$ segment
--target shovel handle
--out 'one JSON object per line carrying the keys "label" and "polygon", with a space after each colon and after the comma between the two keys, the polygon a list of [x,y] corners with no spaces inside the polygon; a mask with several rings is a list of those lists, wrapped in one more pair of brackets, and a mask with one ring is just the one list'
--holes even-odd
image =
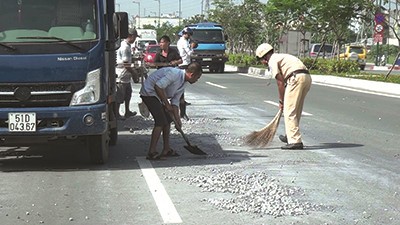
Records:
{"label": "shovel handle", "polygon": [[193,146],[190,143],[188,138],[187,137],[184,133],[181,127],[178,127],[177,124],[176,120],[173,114],[171,113],[170,112],[170,117],[171,117],[175,125],[176,130],[180,133],[187,144],[189,146]]}
{"label": "shovel handle", "polygon": [[189,141],[188,139],[181,129],[176,128],[181,134],[185,141],[189,146],[192,146]]}

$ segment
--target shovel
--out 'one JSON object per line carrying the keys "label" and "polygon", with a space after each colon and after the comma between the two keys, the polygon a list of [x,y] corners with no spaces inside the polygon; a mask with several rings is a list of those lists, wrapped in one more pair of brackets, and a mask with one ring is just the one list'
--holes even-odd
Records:
{"label": "shovel", "polygon": [[191,145],[191,144],[181,128],[176,126],[177,124],[174,116],[170,114],[171,117],[174,122],[175,126],[175,127],[177,130],[182,136],[187,144],[188,145],[183,147],[188,150],[191,153],[197,155],[207,155],[207,153],[206,153],[200,149],[200,148],[195,145]]}

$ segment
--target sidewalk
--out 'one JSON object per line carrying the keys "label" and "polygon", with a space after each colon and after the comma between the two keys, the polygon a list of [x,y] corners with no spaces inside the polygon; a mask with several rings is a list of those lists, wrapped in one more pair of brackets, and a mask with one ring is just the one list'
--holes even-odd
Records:
{"label": "sidewalk", "polygon": [[[365,69],[366,70],[372,70],[387,71],[391,69],[392,68],[392,64],[387,64],[384,66],[376,66],[372,63],[367,63]],[[394,65],[393,70],[400,70],[400,66],[396,65]]]}
{"label": "sidewalk", "polygon": [[[311,74],[313,83],[317,84],[348,88],[360,90],[368,92],[373,92],[392,96],[393,97],[400,97],[400,84],[389,83],[376,81],[372,81],[352,78],[341,77],[326,75],[317,75]],[[262,77],[266,79],[272,79],[272,77],[268,70],[253,67],[249,67],[247,72],[245,68],[239,68],[235,66],[229,65],[225,65],[225,71],[229,72],[233,72],[246,73],[253,76]]]}

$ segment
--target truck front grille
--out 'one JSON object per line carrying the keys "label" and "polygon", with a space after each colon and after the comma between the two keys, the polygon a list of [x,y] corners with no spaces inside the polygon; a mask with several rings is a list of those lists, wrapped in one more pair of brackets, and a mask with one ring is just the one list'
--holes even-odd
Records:
{"label": "truck front grille", "polygon": [[86,82],[69,82],[67,83],[46,83],[34,84],[30,83],[14,84],[0,84],[0,108],[9,107],[17,108],[26,107],[41,107],[64,106],[68,106],[71,100],[73,93],[83,88]]}
{"label": "truck front grille", "polygon": [[224,53],[224,51],[202,51],[198,50],[198,51],[195,50],[193,54],[195,57],[204,58],[212,58],[218,56],[222,56]]}

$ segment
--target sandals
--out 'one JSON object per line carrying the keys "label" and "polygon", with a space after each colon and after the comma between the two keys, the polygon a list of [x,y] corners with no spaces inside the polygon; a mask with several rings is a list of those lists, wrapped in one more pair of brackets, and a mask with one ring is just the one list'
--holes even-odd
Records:
{"label": "sandals", "polygon": [[177,157],[181,155],[179,154],[174,150],[171,149],[166,153],[161,156],[170,157]]}
{"label": "sandals", "polygon": [[147,160],[160,160],[162,159],[160,154],[157,152],[151,152],[153,153],[148,153],[148,155],[146,157]]}

